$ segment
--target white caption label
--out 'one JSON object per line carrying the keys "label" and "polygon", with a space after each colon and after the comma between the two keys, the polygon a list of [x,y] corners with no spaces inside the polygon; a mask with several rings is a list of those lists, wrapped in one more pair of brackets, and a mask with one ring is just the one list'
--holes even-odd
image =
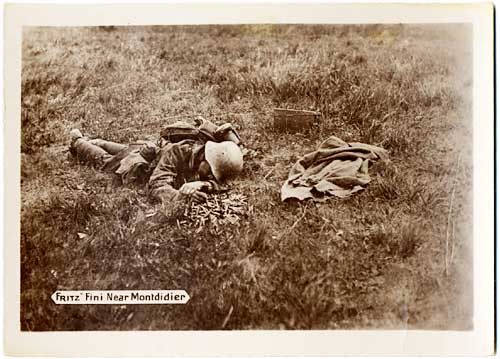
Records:
{"label": "white caption label", "polygon": [[185,290],[137,290],[133,291],[129,290],[113,290],[111,291],[57,291],[52,294],[51,299],[57,304],[186,304],[190,298]]}

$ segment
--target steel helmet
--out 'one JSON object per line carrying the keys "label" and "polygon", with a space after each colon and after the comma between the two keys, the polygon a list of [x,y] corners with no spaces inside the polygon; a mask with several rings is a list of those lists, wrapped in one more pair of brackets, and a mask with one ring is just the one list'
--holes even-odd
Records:
{"label": "steel helmet", "polygon": [[205,158],[209,165],[216,180],[220,182],[224,181],[227,177],[232,177],[241,172],[243,165],[243,155],[238,145],[231,141],[224,141],[220,143],[209,141],[205,145]]}

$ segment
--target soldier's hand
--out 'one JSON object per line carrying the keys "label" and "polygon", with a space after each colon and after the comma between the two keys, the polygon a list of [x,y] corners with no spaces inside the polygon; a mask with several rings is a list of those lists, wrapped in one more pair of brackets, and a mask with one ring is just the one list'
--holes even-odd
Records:
{"label": "soldier's hand", "polygon": [[196,192],[201,190],[204,184],[203,182],[199,181],[196,181],[192,182],[188,182],[182,185],[179,191],[182,194],[190,196],[194,194]]}
{"label": "soldier's hand", "polygon": [[193,201],[200,203],[198,202],[203,202],[207,200],[208,197],[206,193],[198,191],[197,191],[190,197],[194,200]]}

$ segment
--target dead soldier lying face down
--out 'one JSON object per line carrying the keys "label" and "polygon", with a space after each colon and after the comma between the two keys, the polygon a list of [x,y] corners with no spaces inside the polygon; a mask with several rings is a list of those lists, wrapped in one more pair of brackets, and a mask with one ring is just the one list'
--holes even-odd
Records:
{"label": "dead soldier lying face down", "polygon": [[126,145],[100,139],[89,139],[83,136],[78,129],[71,130],[71,139],[70,152],[80,160],[91,163],[102,169],[119,175],[124,184],[147,182],[148,193],[152,198],[161,201],[164,214],[169,217],[181,211],[187,201],[205,201],[208,193],[220,192],[223,183],[239,174],[243,167],[243,156],[239,147],[240,139],[236,132],[229,123],[218,127],[209,121],[203,120],[200,126],[196,127],[184,122],[178,122],[167,127],[167,131],[162,131],[162,137],[158,144],[146,141],[141,141]]}

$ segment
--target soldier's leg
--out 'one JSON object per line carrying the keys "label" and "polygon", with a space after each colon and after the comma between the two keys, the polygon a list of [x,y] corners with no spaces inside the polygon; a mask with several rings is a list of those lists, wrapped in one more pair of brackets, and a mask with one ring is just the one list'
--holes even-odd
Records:
{"label": "soldier's leg", "polygon": [[91,141],[87,138],[83,136],[81,132],[77,129],[73,129],[70,133],[71,141],[70,148],[70,152],[79,160],[90,163],[99,167],[102,167],[106,160],[109,160],[113,155],[107,151],[102,147],[97,145],[96,142],[99,143],[99,141],[93,140]]}
{"label": "soldier's leg", "polygon": [[119,143],[114,142],[101,139],[93,139],[88,141],[89,143],[99,147],[103,149],[108,153],[112,155],[114,155],[127,148],[127,146]]}
{"label": "soldier's leg", "polygon": [[94,144],[90,143],[87,139],[82,137],[74,140],[71,144],[71,152],[76,156],[78,160],[90,163],[99,167],[102,167],[106,160],[107,160],[113,156],[102,148]]}
{"label": "soldier's leg", "polygon": [[116,154],[127,148],[128,146],[118,143],[101,139],[89,139],[83,136],[79,129],[73,129],[70,133],[71,140],[70,151],[81,160],[93,163],[99,166],[103,165],[105,161],[109,160]]}

